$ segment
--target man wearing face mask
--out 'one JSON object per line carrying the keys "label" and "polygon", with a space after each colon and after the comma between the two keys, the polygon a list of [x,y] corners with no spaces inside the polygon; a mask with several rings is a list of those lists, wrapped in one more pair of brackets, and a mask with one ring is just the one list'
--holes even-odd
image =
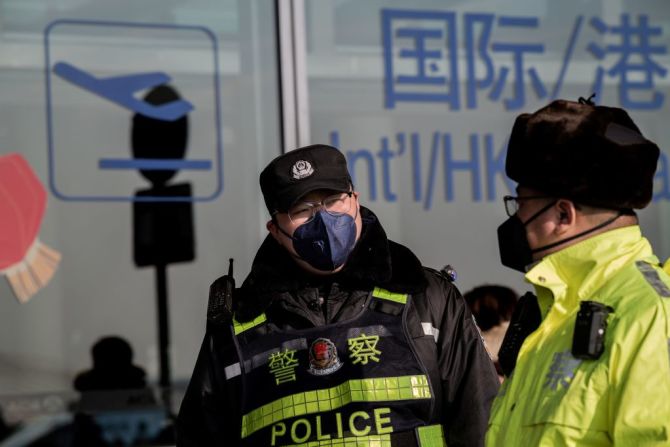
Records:
{"label": "man wearing face mask", "polygon": [[342,153],[331,146],[315,145],[294,150],[274,159],[260,174],[260,184],[271,219],[267,224],[269,234],[256,254],[250,274],[235,294],[234,319],[230,324],[209,328],[178,419],[178,446],[345,446],[483,446],[490,405],[498,389],[497,377],[463,297],[441,273],[424,267],[409,249],[388,239],[375,214],[360,205]]}
{"label": "man wearing face mask", "polygon": [[504,197],[509,219],[499,227],[498,234],[502,264],[524,273],[525,279],[533,285],[537,296],[526,294],[517,306],[500,352],[500,362],[507,377],[494,404],[486,439],[487,446],[670,445],[670,359],[668,353],[670,334],[670,277],[661,269],[648,241],[642,236],[634,209],[643,209],[651,201],[654,175],[659,154],[658,146],[644,137],[627,113],[622,109],[599,106],[580,98],[579,102],[557,100],[532,114],[521,114],[515,122],[508,147],[505,173],[518,184],[516,197]]}

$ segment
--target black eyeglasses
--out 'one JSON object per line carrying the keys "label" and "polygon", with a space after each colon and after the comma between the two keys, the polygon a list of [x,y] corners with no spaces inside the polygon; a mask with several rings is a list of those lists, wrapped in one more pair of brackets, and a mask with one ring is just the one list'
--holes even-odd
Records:
{"label": "black eyeglasses", "polygon": [[317,212],[321,209],[325,210],[329,214],[333,216],[338,216],[348,213],[351,207],[353,192],[340,193],[329,196],[319,201],[305,201],[299,202],[291,207],[288,211],[288,216],[292,223],[297,224],[303,224],[312,220]]}
{"label": "black eyeglasses", "polygon": [[507,195],[503,197],[506,213],[510,217],[517,213],[519,209],[519,201],[523,200],[544,199],[553,198],[550,196],[513,196]]}

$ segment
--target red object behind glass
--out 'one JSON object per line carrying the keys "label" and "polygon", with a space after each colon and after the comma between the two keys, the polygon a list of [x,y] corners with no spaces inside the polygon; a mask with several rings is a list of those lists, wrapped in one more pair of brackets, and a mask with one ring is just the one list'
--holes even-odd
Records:
{"label": "red object behind glass", "polygon": [[19,154],[0,155],[0,274],[5,274],[19,302],[25,302],[48,283],[56,269],[61,257],[59,253],[40,242],[37,237],[46,207],[46,190],[26,160]]}

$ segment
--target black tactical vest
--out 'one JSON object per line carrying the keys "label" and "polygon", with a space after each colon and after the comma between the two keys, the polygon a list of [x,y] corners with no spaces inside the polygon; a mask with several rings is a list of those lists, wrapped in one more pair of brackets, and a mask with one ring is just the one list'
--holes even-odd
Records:
{"label": "black tactical vest", "polygon": [[442,428],[434,419],[435,395],[425,367],[417,355],[407,329],[407,304],[412,297],[376,288],[361,313],[352,319],[321,327],[287,331],[280,330],[262,314],[253,321],[242,324],[234,321],[235,342],[239,363],[226,368],[227,377],[241,376],[241,400],[242,410],[241,445],[271,447],[371,446],[388,447],[392,445],[445,446]]}

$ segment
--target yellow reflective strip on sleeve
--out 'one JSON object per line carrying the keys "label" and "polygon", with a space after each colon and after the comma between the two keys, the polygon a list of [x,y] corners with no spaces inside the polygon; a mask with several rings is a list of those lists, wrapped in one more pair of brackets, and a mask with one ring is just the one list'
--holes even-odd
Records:
{"label": "yellow reflective strip on sleeve", "polygon": [[444,437],[443,428],[441,424],[419,427],[416,429],[418,441],[420,447],[447,447],[447,445]]}
{"label": "yellow reflective strip on sleeve", "polygon": [[391,447],[391,436],[387,434],[385,435],[374,435],[355,437],[348,437],[342,438],[308,442],[308,443],[288,445],[282,447]]}
{"label": "yellow reflective strip on sleeve", "polygon": [[376,286],[372,293],[373,296],[377,298],[384,299],[403,304],[406,304],[407,299],[408,295],[406,294],[390,292],[390,291],[377,287]]}
{"label": "yellow reflective strip on sleeve", "polygon": [[374,378],[349,380],[335,387],[298,393],[278,399],[253,410],[242,417],[242,439],[263,428],[288,418],[285,414],[304,415],[336,410],[354,402],[382,402],[400,400],[428,399],[432,397],[427,377],[423,375],[409,376]]}
{"label": "yellow reflective strip on sleeve", "polygon": [[238,322],[235,318],[233,320],[234,330],[235,336],[245,331],[265,322],[266,320],[266,315],[263,313],[257,317],[253,320],[246,322],[242,323]]}

